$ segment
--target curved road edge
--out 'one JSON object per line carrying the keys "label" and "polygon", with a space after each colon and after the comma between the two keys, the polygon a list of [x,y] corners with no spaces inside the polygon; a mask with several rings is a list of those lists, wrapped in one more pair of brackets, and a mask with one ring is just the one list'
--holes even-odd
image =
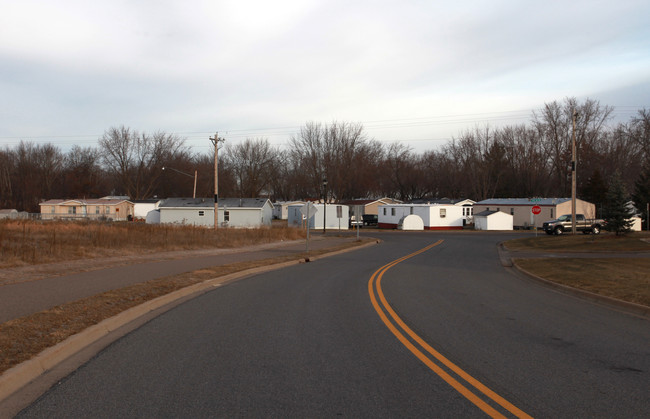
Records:
{"label": "curved road edge", "polygon": [[497,245],[500,262],[504,268],[514,268],[514,271],[518,272],[520,277],[527,279],[554,289],[560,292],[597,303],[606,305],[612,308],[642,317],[650,318],[650,307],[594,293],[555,282],[533,274],[520,267],[505,246],[503,242]]}
{"label": "curved road edge", "polygon": [[100,322],[40,353],[36,356],[4,372],[0,377],[0,417],[12,417],[32,402],[58,381],[69,374],[113,342],[149,321],[182,303],[197,297],[213,289],[254,275],[279,269],[369,247],[382,242],[377,238],[376,240],[356,246],[327,253],[306,259],[301,259],[254,268],[210,279],[181,289],[146,302]]}

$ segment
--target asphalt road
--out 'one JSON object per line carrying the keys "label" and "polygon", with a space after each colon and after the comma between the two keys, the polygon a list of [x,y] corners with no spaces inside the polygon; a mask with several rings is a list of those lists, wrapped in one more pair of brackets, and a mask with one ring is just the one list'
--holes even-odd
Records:
{"label": "asphalt road", "polygon": [[[508,238],[507,234],[399,233],[378,233],[385,242],[376,246],[261,275],[222,287],[174,308],[112,344],[18,415],[25,417],[477,417],[495,414],[558,418],[599,417],[650,417],[650,321],[554,291],[522,278],[500,265],[495,244]],[[386,264],[408,255],[412,256],[393,265]],[[434,244],[420,255],[412,253]]]}

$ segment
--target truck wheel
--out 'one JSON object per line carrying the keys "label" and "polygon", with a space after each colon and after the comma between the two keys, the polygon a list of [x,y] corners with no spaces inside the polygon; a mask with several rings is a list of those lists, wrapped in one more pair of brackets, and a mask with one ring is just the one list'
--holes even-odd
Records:
{"label": "truck wheel", "polygon": [[594,235],[598,235],[600,232],[600,226],[596,225],[592,227],[592,232]]}
{"label": "truck wheel", "polygon": [[561,227],[556,227],[554,230],[554,234],[557,235],[562,235],[563,233],[563,228]]}

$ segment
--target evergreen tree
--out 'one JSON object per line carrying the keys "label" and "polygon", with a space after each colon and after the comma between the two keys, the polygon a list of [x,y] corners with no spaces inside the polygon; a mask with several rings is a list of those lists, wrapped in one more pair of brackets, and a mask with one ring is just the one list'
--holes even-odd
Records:
{"label": "evergreen tree", "polygon": [[647,229],[648,215],[647,206],[650,201],[650,157],[646,161],[643,171],[635,183],[635,189],[632,198],[636,207],[641,214],[643,227]]}
{"label": "evergreen tree", "polygon": [[585,184],[581,192],[581,198],[595,205],[596,209],[596,218],[603,218],[602,209],[607,199],[606,197],[608,188],[604,181],[602,176],[599,170],[596,168]]}
{"label": "evergreen tree", "polygon": [[620,175],[617,171],[611,180],[609,189],[607,193],[607,201],[604,209],[606,225],[606,230],[615,232],[617,235],[624,234],[630,231],[633,224],[631,217],[634,215],[627,205],[629,201],[626,190]]}

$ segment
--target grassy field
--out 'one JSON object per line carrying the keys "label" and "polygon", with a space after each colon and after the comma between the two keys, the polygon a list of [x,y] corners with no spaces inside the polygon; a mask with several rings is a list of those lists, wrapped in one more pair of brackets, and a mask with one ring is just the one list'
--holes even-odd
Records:
{"label": "grassy field", "polygon": [[117,256],[132,254],[155,253],[163,251],[188,250],[215,248],[233,248],[284,240],[292,240],[304,238],[305,232],[297,228],[279,227],[252,229],[221,229],[215,230],[203,227],[163,225],[153,225],[129,222],[32,221],[28,220],[1,220],[0,225],[0,268],[38,264],[78,259]]}
{"label": "grassy field", "polygon": [[646,232],[636,232],[623,236],[619,236],[609,233],[604,233],[597,235],[586,235],[582,234],[572,235],[568,234],[560,236],[549,235],[543,234],[537,237],[530,237],[511,240],[506,243],[507,248],[512,250],[519,251],[560,252],[623,252],[650,251],[650,242],[645,240],[650,240],[650,235]]}
{"label": "grassy field", "polygon": [[[504,245],[510,250],[533,252],[566,253],[589,253],[592,257],[586,258],[580,257],[556,258],[518,258],[514,260],[518,267],[532,274],[554,282],[606,296],[650,307],[650,253],[649,235],[645,232],[618,236],[612,234],[590,235],[541,236],[511,240]],[[629,258],[616,257],[623,253],[638,253],[638,257]]]}

